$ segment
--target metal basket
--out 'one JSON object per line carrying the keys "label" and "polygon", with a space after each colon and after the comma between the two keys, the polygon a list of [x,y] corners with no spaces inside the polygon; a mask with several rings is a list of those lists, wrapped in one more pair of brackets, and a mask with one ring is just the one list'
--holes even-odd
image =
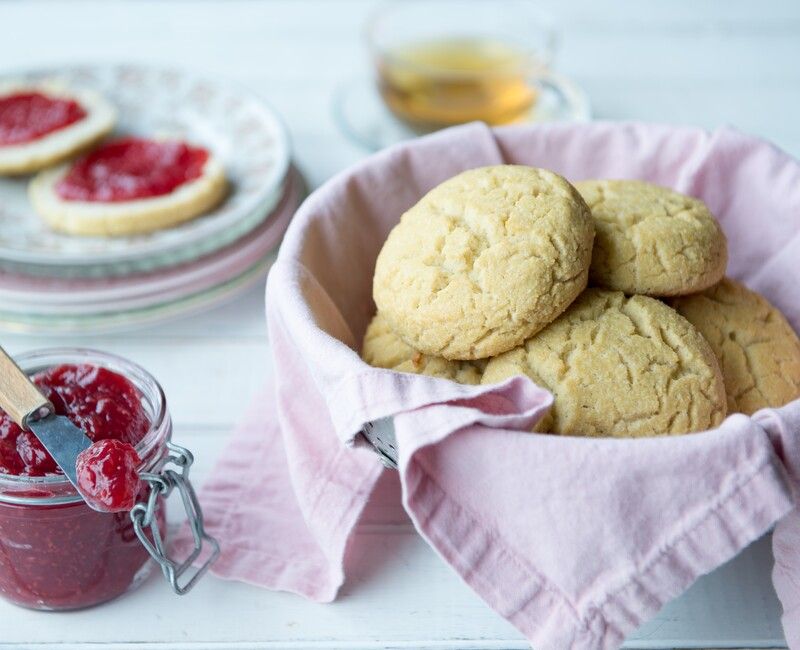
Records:
{"label": "metal basket", "polygon": [[361,432],[365,439],[372,445],[384,466],[391,469],[398,469],[398,455],[397,451],[395,431],[392,418],[388,417],[366,423]]}

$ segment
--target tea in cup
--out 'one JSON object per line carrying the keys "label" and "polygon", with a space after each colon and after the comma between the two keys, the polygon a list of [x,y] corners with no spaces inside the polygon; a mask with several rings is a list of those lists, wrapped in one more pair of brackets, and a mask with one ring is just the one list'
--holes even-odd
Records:
{"label": "tea in cup", "polygon": [[379,92],[386,105],[396,117],[418,130],[428,130],[478,120],[494,125],[507,124],[526,119],[536,104],[542,83],[549,83],[549,68],[555,41],[555,32],[551,22],[532,12],[528,2],[427,2],[408,0],[389,3],[375,15],[368,28],[368,37],[373,57]]}

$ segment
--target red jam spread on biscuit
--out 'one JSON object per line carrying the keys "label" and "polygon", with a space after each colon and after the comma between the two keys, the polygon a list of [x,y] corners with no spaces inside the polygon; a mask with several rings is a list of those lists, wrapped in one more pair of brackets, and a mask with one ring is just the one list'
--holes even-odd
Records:
{"label": "red jam spread on biscuit", "polygon": [[[105,368],[85,365],[60,365],[34,375],[33,379],[43,393],[52,403],[57,413],[66,416],[94,442],[105,440],[115,440],[130,446],[135,445],[144,437],[150,427],[150,423],[142,405],[138,391],[126,378]],[[0,411],[0,473],[29,476],[43,476],[61,473],[54,460],[32,433],[24,431],[12,421],[8,415]],[[109,453],[116,456],[117,450],[112,448]]]}
{"label": "red jam spread on biscuit", "polygon": [[182,185],[200,177],[209,154],[206,149],[175,140],[158,141],[144,138],[129,137],[106,143],[76,161],[63,178],[58,181],[55,188],[59,197],[65,200],[99,202],[118,202],[157,197],[169,194]]}
{"label": "red jam spread on biscuit", "polygon": [[18,145],[31,142],[83,119],[86,115],[85,110],[76,102],[70,99],[51,97],[38,92],[20,92],[0,97],[0,146]]}
{"label": "red jam spread on biscuit", "polygon": [[114,439],[104,439],[94,443],[90,447],[79,454],[76,465],[79,491],[84,498],[94,509],[106,512],[121,512],[130,511],[135,505],[140,486],[138,470],[141,460],[131,444]]}

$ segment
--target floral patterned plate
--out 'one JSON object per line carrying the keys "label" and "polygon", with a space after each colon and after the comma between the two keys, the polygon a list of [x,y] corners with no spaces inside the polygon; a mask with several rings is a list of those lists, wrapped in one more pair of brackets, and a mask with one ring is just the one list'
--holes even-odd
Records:
{"label": "floral patterned plate", "polygon": [[176,301],[225,283],[242,274],[276,248],[305,193],[304,181],[299,173],[293,170],[281,201],[270,217],[245,237],[202,258],[158,271],[111,278],[68,278],[17,276],[0,271],[0,313],[24,316],[51,316],[55,319],[61,317],[106,315],[115,312],[128,312]]}
{"label": "floral patterned plate", "polygon": [[285,128],[275,113],[257,96],[229,82],[176,70],[136,65],[86,66],[24,72],[12,77],[25,80],[56,79],[71,86],[91,88],[105,95],[119,110],[118,133],[180,136],[207,146],[223,161],[232,189],[224,202],[209,213],[179,226],[145,235],[119,238],[93,238],[64,235],[51,231],[33,210],[27,198],[27,178],[0,178],[0,267],[37,274],[101,276],[141,271],[185,262],[227,245],[252,230],[280,199],[290,160],[290,147]]}
{"label": "floral patterned plate", "polygon": [[[162,273],[136,277],[95,280],[81,280],[5,277],[0,272],[0,284],[6,283],[6,289],[0,296],[0,331],[25,334],[79,336],[125,331],[204,311],[232,299],[264,279],[276,256],[276,249],[298,206],[305,194],[305,185],[301,176],[293,169],[282,200],[272,215],[250,235],[207,257]],[[60,300],[52,300],[60,291]]]}

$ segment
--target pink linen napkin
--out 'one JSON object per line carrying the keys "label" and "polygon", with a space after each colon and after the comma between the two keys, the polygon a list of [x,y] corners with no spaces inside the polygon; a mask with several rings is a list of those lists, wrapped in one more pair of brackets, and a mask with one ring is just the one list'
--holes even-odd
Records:
{"label": "pink linen napkin", "polygon": [[292,222],[267,285],[267,317],[276,378],[242,424],[201,495],[209,528],[224,545],[215,574],[330,602],[343,582],[344,547],[381,472],[375,454],[355,441],[363,422],[393,415],[399,447],[403,505],[420,533],[442,557],[492,608],[515,625],[539,649],[615,649],[629,633],[703,574],[722,564],[774,526],[775,586],[784,607],[784,628],[790,648],[800,649],[800,400],[750,416],[732,415],[717,429],[690,436],[636,440],[573,438],[526,433],[551,404],[551,395],[521,376],[495,386],[465,386],[437,379],[370,368],[358,358],[361,337],[372,314],[371,277],[377,252],[400,214],[437,183],[466,168],[508,162],[545,166],[576,180],[589,177],[634,177],[654,181],[703,198],[722,222],[731,246],[729,273],[768,296],[800,329],[800,165],[772,146],[728,129],[715,132],[651,125],[594,123],[582,125],[521,126],[492,130],[477,124],[456,128],[381,152],[331,180],[308,198]]}

